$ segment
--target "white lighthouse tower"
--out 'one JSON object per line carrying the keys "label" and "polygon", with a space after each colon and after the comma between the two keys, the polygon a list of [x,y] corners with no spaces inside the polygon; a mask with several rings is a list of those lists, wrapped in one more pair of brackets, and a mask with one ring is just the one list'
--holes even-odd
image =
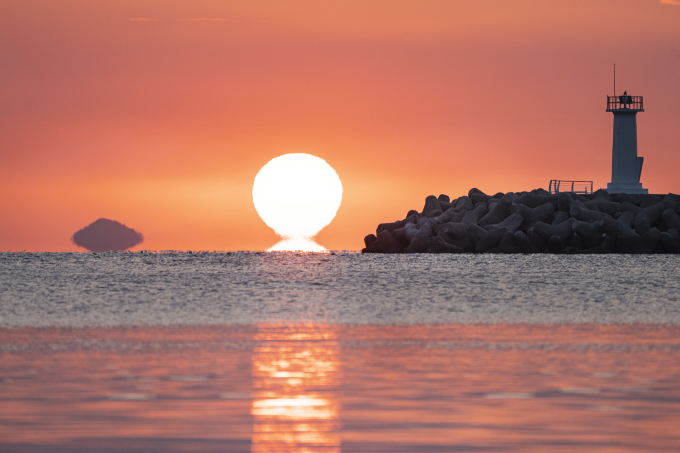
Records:
{"label": "white lighthouse tower", "polygon": [[631,96],[624,92],[623,96],[607,96],[607,112],[612,112],[614,116],[612,160],[612,180],[607,186],[607,192],[612,193],[647,194],[648,190],[643,188],[640,179],[643,162],[643,157],[637,157],[637,131],[636,116],[638,112],[644,112],[642,96]]}

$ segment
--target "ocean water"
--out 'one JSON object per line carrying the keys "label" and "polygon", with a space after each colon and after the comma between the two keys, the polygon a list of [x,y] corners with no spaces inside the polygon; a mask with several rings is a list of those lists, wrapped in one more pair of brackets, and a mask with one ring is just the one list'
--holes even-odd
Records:
{"label": "ocean water", "polygon": [[672,255],[631,256],[627,255],[568,256],[554,255],[364,255],[356,253],[332,253],[316,254],[235,252],[231,253],[103,253],[0,253],[0,327],[26,327],[143,326],[278,323],[325,323],[351,325],[518,323],[645,323],[680,324],[680,257]]}
{"label": "ocean water", "polygon": [[678,256],[510,256],[313,254],[307,253],[210,253],[0,254],[0,452],[243,452],[266,453],[443,452],[672,452],[680,450],[680,290]]}

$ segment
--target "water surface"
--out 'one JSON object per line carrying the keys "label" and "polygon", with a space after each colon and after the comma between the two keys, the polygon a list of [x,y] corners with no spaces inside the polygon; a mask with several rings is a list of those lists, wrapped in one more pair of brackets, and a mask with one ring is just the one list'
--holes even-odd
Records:
{"label": "water surface", "polygon": [[669,256],[365,256],[349,253],[323,254],[232,253],[226,254],[0,254],[0,452],[196,452],[207,451],[314,453],[367,452],[672,452],[680,447],[680,347],[678,258]]}
{"label": "water surface", "polygon": [[336,324],[585,323],[680,323],[680,256],[668,255],[635,256],[627,255],[565,256],[555,255],[363,255],[355,253],[309,254],[235,252],[231,253],[174,253],[162,254],[128,253],[0,254],[0,327],[45,326],[84,326],[185,325],[322,322]]}

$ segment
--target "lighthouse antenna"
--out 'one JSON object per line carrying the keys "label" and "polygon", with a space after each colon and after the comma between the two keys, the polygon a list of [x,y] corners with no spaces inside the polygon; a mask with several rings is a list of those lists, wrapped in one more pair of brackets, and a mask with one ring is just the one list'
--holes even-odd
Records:
{"label": "lighthouse antenna", "polygon": [[616,96],[616,64],[612,65],[614,66],[614,96]]}

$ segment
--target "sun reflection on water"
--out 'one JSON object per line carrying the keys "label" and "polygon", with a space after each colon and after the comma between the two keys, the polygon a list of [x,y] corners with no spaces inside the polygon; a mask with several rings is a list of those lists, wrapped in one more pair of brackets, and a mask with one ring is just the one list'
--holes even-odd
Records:
{"label": "sun reflection on water", "polygon": [[261,453],[265,452],[306,453],[340,453],[339,422],[339,400],[336,392],[340,377],[336,335],[327,326],[259,326],[255,339],[260,343],[253,354],[253,374],[255,394],[251,410],[254,420],[251,451]]}
{"label": "sun reflection on water", "polygon": [[304,238],[286,238],[268,249],[269,252],[278,251],[290,251],[313,252],[326,252],[325,248],[317,243],[312,239],[302,237]]}

